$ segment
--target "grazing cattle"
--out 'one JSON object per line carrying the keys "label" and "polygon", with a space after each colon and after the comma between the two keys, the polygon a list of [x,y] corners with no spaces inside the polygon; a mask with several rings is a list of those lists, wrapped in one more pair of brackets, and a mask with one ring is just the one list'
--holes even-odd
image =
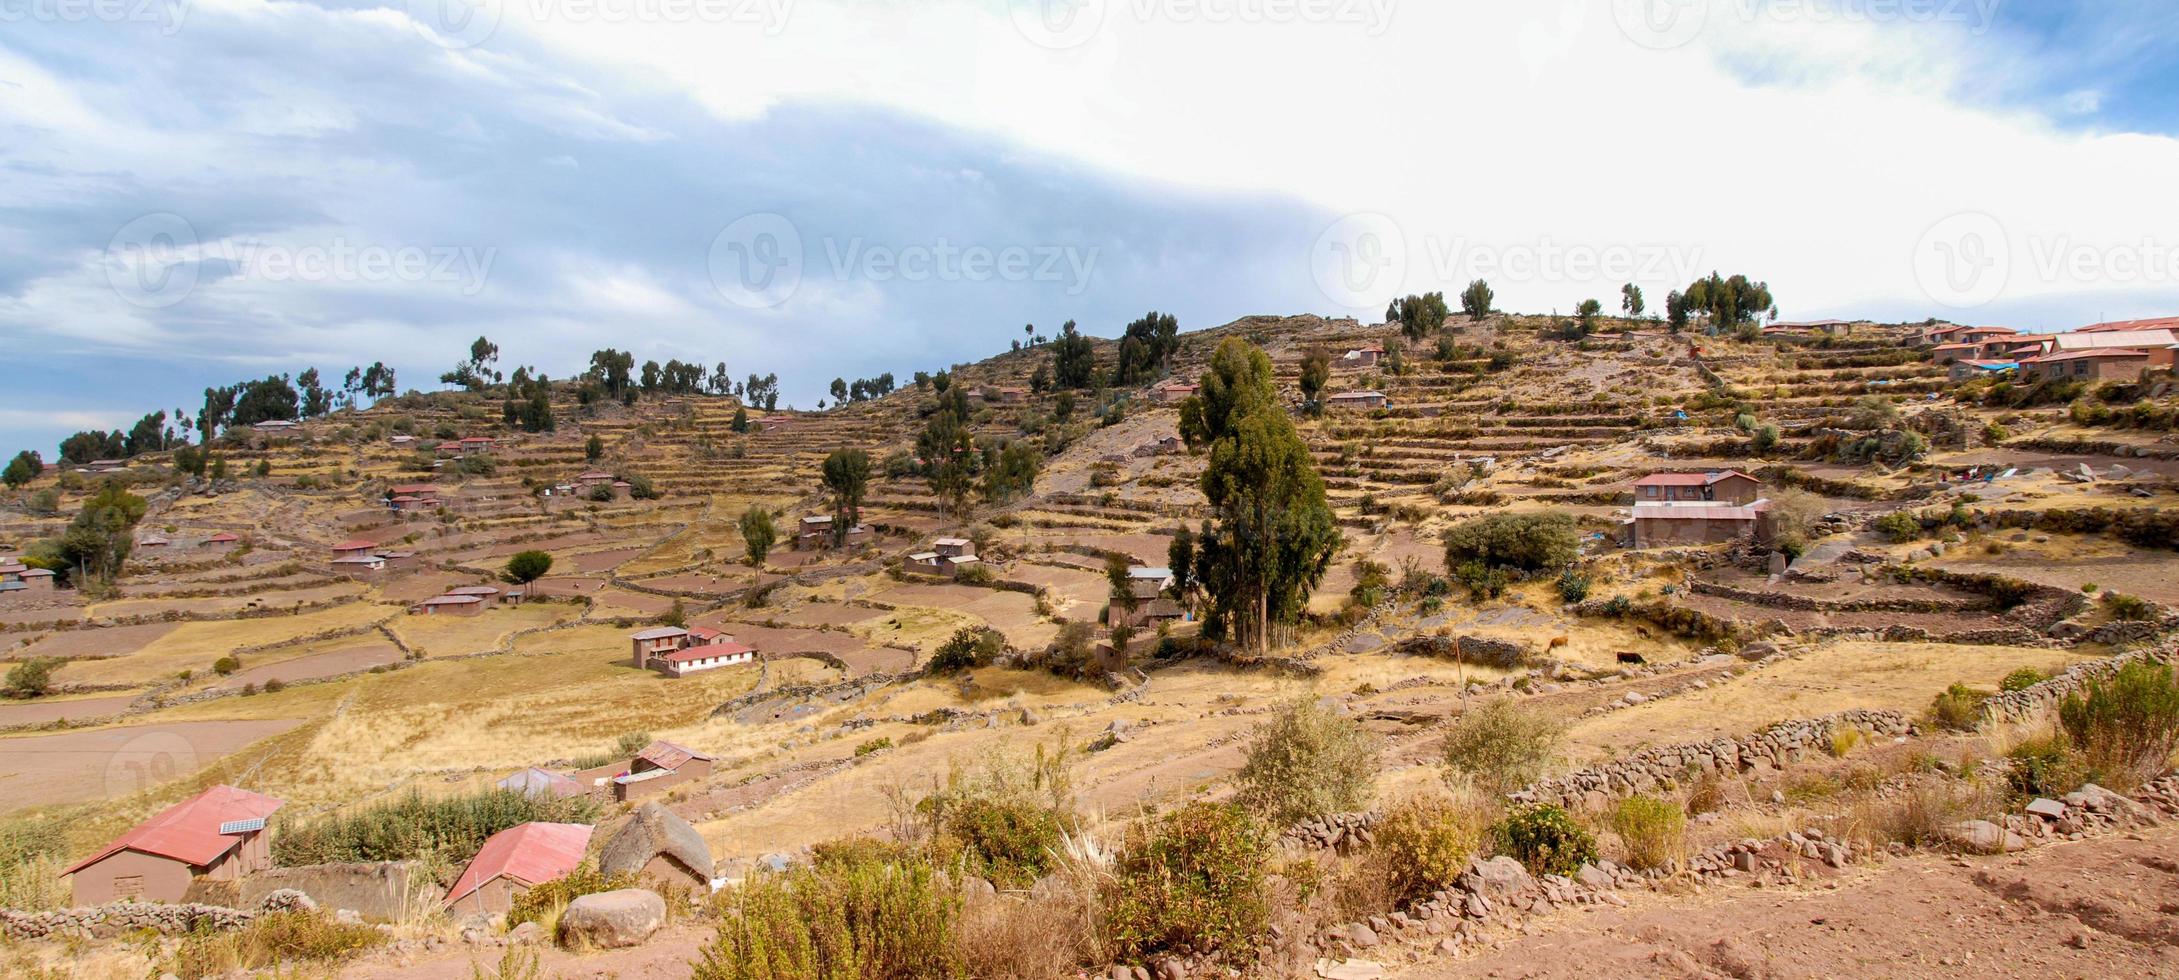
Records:
{"label": "grazing cattle", "polygon": [[1641,654],[1630,652],[1620,652],[1616,655],[1619,663],[1630,665],[1646,665],[1646,660]]}
{"label": "grazing cattle", "polygon": [[1570,637],[1561,635],[1550,640],[1547,649],[1547,653],[1568,646]]}

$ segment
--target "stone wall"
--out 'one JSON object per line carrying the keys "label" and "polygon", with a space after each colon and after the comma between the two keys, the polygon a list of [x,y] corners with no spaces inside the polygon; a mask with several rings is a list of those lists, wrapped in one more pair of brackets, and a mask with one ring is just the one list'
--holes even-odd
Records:
{"label": "stone wall", "polygon": [[0,908],[0,936],[13,940],[67,937],[106,939],[147,929],[163,935],[181,935],[201,928],[224,931],[244,927],[261,912],[305,910],[315,907],[309,898],[289,889],[268,893],[256,910],[193,903],[175,904],[144,902],[117,902],[101,906],[30,912]]}
{"label": "stone wall", "polygon": [[2000,693],[1984,703],[1985,715],[1996,722],[2030,719],[2053,707],[2088,683],[2114,674],[2126,664],[2139,661],[2169,664],[2174,662],[2175,643],[2168,642],[2157,648],[2134,651],[2107,659],[2078,663],[2056,676],[2022,690]]}
{"label": "stone wall", "polygon": [[1784,722],[1750,736],[1661,747],[1540,782],[1508,796],[1516,803],[1550,803],[1569,807],[1592,804],[1672,786],[1692,772],[1741,773],[1764,767],[1781,769],[1812,751],[1822,751],[1834,732],[1853,728],[1876,736],[1910,735],[1914,726],[1899,712],[1853,710],[1813,719]]}
{"label": "stone wall", "polygon": [[301,891],[323,908],[352,910],[371,922],[399,922],[414,918],[418,911],[433,909],[443,890],[413,862],[380,862],[333,864],[268,869],[245,878],[240,883],[240,903],[245,907],[258,907],[272,894],[284,890]]}

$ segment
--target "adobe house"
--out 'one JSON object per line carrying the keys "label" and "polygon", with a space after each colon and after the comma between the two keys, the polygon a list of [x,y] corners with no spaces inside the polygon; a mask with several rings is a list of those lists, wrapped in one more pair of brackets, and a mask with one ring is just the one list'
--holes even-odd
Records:
{"label": "adobe house", "polygon": [[[800,520],[794,546],[796,550],[823,550],[833,547],[834,518],[829,515],[814,515],[805,517]],[[869,541],[872,533],[868,526],[858,524],[848,529],[844,537],[844,547],[856,547]]]}
{"label": "adobe house", "polygon": [[385,558],[372,554],[349,554],[334,559],[330,562],[332,573],[353,576],[372,576],[384,571],[387,565]]}
{"label": "adobe house", "polygon": [[1371,410],[1389,407],[1389,399],[1383,393],[1371,390],[1340,392],[1323,400],[1327,408],[1338,410]]}
{"label": "adobe house", "polygon": [[1347,366],[1364,368],[1375,367],[1387,351],[1381,343],[1371,343],[1345,353],[1341,361]]}
{"label": "adobe house", "polygon": [[1679,547],[1716,544],[1741,539],[1762,543],[1768,540],[1771,532],[1766,517],[1769,501],[1758,501],[1744,506],[1718,503],[1684,502],[1637,503],[1625,525],[1627,529],[1626,546],[1633,548]]}
{"label": "adobe house", "polygon": [[514,826],[489,837],[446,896],[447,907],[456,918],[464,918],[475,915],[500,916],[508,912],[514,899],[534,886],[561,879],[579,866],[593,829],[591,825],[535,822]]}
{"label": "adobe house", "polygon": [[239,535],[229,532],[219,532],[205,539],[205,543],[209,545],[238,544],[242,540]]}
{"label": "adobe house", "polygon": [[2172,368],[2179,353],[2179,332],[2171,329],[2138,329],[2134,330],[2107,330],[2090,333],[2082,332],[2057,334],[2042,338],[2045,354],[2093,351],[2136,351],[2146,353],[2150,368]]}
{"label": "adobe house", "polygon": [[51,592],[56,576],[52,570],[32,568],[23,571],[20,575],[18,583],[24,587],[22,591],[33,594]]}
{"label": "adobe house", "polygon": [[374,552],[377,546],[375,542],[359,539],[354,539],[334,545],[331,550],[335,560],[345,557],[351,557],[368,555]]}
{"label": "adobe house", "polygon": [[631,819],[599,851],[599,870],[608,875],[635,874],[645,886],[660,891],[693,891],[700,895],[710,892],[715,867],[707,842],[690,824],[654,800],[640,806]]}
{"label": "adobe house", "polygon": [[1179,604],[1164,593],[1175,584],[1175,577],[1169,568],[1136,566],[1128,569],[1128,585],[1136,606],[1131,612],[1117,595],[1110,599],[1106,616],[1107,625],[1139,628],[1155,625],[1158,621],[1183,619],[1184,613]]}
{"label": "adobe house", "polygon": [[667,676],[677,678],[701,671],[751,663],[757,658],[755,648],[736,642],[731,635],[705,627],[683,629],[672,627],[656,627],[632,635],[633,665],[642,669],[654,669]]}
{"label": "adobe house", "polygon": [[63,876],[70,877],[75,906],[96,906],[123,899],[172,903],[186,902],[204,882],[232,882],[271,866],[269,840],[264,832],[267,819],[282,806],[282,801],[225,785],[218,785],[166,809],[121,835],[94,855],[64,870]]}
{"label": "adobe house", "polygon": [[582,489],[587,489],[594,486],[609,485],[616,481],[612,473],[592,470],[579,474],[574,481],[575,486]]}
{"label": "adobe house", "polygon": [[752,426],[759,432],[771,432],[785,427],[793,421],[793,417],[786,415],[768,415],[754,420]]}
{"label": "adobe house", "polygon": [[460,449],[463,455],[488,452],[494,448],[495,441],[487,437],[466,437],[460,440]]}
{"label": "adobe house", "polygon": [[384,560],[388,569],[399,569],[410,568],[417,564],[417,552],[404,550],[378,551],[376,556]]}
{"label": "adobe house", "polygon": [[1175,380],[1168,380],[1153,387],[1151,393],[1153,403],[1161,405],[1176,405],[1199,393],[1200,385],[1190,382]]}
{"label": "adobe house", "polygon": [[984,400],[1001,404],[1024,404],[1028,399],[1029,392],[1025,388],[1009,386],[985,385],[980,393]]}
{"label": "adobe house", "polygon": [[1953,381],[1965,381],[1980,377],[1992,376],[2019,369],[2018,362],[2010,360],[1965,359],[1953,362],[1948,373],[1949,379]]}
{"label": "adobe house", "polygon": [[944,574],[946,570],[946,563],[944,558],[934,551],[927,551],[909,554],[905,560],[908,570],[931,574]]}
{"label": "adobe house", "polygon": [[498,781],[495,785],[500,789],[516,792],[531,798],[564,798],[581,795],[586,791],[582,784],[571,777],[534,767],[518,771]]}
{"label": "adobe house", "polygon": [[933,543],[933,549],[939,556],[949,558],[968,556],[975,554],[974,543],[969,539],[955,537],[937,538]]}
{"label": "adobe house", "polygon": [[632,666],[641,669],[649,669],[652,658],[680,650],[688,643],[689,630],[678,627],[662,626],[646,629],[632,634]]}
{"label": "adobe house", "polygon": [[1760,496],[1762,485],[1760,480],[1735,470],[1698,473],[1687,472],[1651,474],[1634,482],[1635,503],[1684,502],[1718,502],[1742,505],[1752,503]]}
{"label": "adobe house", "polygon": [[495,605],[504,604],[507,594],[495,587],[482,585],[460,587],[448,590],[445,594],[449,596],[473,596],[481,600],[484,606],[488,608]]}
{"label": "adobe house", "polygon": [[2143,372],[2154,366],[2154,357],[2150,351],[2121,348],[2064,351],[2031,358],[2020,363],[2024,381],[2050,381],[2077,380],[2094,382],[2109,381],[2130,382],[2138,380]]}
{"label": "adobe house", "polygon": [[658,795],[684,782],[708,777],[712,771],[714,758],[677,744],[663,741],[653,741],[630,760],[628,771],[612,778],[612,790],[615,801],[626,802]]}
{"label": "adobe house", "polygon": [[472,616],[480,614],[485,608],[485,601],[475,596],[442,595],[425,600],[410,607],[409,613],[421,615],[449,615]]}
{"label": "adobe house", "polygon": [[1943,344],[1931,348],[1930,353],[1933,362],[1939,365],[1947,365],[1964,358],[1978,357],[1981,352],[1981,344],[1956,342]]}

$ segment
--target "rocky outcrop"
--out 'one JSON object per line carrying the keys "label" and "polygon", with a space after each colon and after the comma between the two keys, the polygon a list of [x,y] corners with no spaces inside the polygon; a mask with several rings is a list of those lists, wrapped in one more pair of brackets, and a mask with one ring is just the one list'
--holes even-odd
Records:
{"label": "rocky outcrop", "polygon": [[572,901],[562,913],[559,922],[560,943],[571,947],[620,948],[637,945],[647,940],[665,923],[664,899],[652,891],[641,889],[623,889],[581,896]]}
{"label": "rocky outcrop", "polygon": [[642,805],[629,822],[604,845],[599,854],[599,870],[607,874],[644,874],[655,859],[664,858],[694,881],[708,882],[714,875],[713,858],[708,844],[692,825],[657,802],[651,801]]}

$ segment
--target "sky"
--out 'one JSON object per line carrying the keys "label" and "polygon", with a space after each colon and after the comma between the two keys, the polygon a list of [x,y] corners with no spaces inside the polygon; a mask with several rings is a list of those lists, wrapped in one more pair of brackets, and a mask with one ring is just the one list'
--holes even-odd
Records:
{"label": "sky", "polygon": [[1550,313],[1639,284],[1658,308],[1666,292],[1713,270],[1769,281],[1784,319],[1931,317],[2041,331],[2179,311],[2179,23],[2164,0],[362,0],[0,0],[0,450],[41,449],[82,427],[122,428],[149,410],[197,409],[209,384],[386,362],[406,389],[431,390],[480,334],[500,344],[501,363],[568,377],[602,346],[781,377],[786,402],[814,408],[833,377],[900,376],[982,358],[1069,320],[1105,337],[1152,309],[1200,329],[1256,313],[1379,316],[1392,297],[1489,279],[1502,309]]}

